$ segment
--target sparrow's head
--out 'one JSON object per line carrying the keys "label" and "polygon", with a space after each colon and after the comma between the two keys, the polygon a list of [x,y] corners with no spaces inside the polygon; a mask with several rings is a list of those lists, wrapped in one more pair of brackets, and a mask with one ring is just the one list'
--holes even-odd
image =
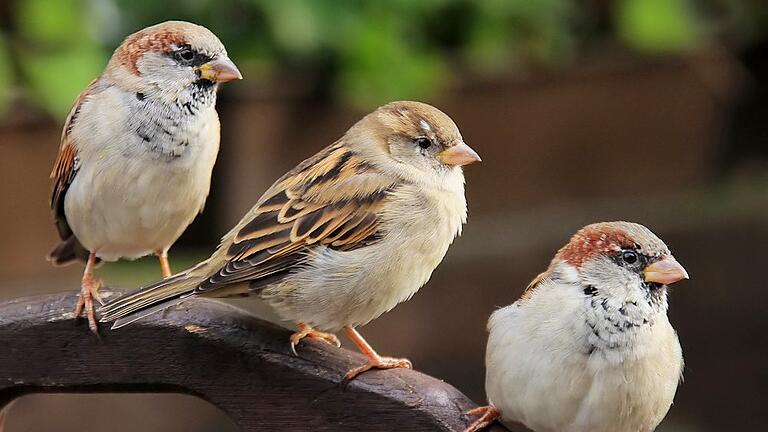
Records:
{"label": "sparrow's head", "polygon": [[364,118],[350,130],[350,135],[362,131],[367,135],[364,141],[373,142],[376,151],[387,159],[395,162],[403,172],[435,174],[461,170],[461,166],[481,161],[477,153],[465,143],[456,125],[451,118],[433,106],[419,102],[399,101],[382,106]]}
{"label": "sparrow's head", "polygon": [[551,270],[558,273],[560,278],[580,283],[584,288],[585,293],[626,302],[645,300],[652,304],[661,304],[665,299],[666,285],[688,278],[686,270],[678,263],[662,240],[645,227],[639,224],[626,222],[608,222],[588,225],[577,232],[566,246],[560,249],[552,263]]}
{"label": "sparrow's head", "polygon": [[238,69],[229,58],[221,41],[210,31],[204,27],[192,23],[177,21],[168,21],[141,30],[127,37],[114,53],[105,72],[118,85],[129,91],[137,93],[139,98],[150,97],[157,97],[170,102],[192,98],[196,92],[214,90],[215,84],[243,78]]}

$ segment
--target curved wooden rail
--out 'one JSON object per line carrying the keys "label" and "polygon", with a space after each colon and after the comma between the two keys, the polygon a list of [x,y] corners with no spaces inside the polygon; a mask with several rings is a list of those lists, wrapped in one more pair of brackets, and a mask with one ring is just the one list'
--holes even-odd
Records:
{"label": "curved wooden rail", "polygon": [[[75,325],[71,315],[77,295],[66,293],[15,299],[0,304],[0,407],[23,394],[38,392],[175,392],[196,395],[218,406],[244,430],[321,431],[460,431],[470,422],[462,413],[475,406],[468,398],[446,383],[413,370],[373,371],[362,375],[343,388],[340,383],[345,371],[364,362],[362,355],[314,341],[302,341],[298,357],[291,354],[288,341],[289,332],[226,304],[212,300],[196,299],[117,331],[102,327],[100,340],[94,337],[85,325]],[[507,430],[498,425],[493,431]]]}

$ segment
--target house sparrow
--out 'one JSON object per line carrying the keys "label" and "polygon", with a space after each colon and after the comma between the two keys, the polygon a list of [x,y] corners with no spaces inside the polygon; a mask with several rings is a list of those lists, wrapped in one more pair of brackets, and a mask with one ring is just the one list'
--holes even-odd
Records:
{"label": "house sparrow", "polygon": [[674,258],[665,244],[643,225],[625,222],[609,222],[586,226],[574,235],[568,244],[558,251],[547,271],[535,278],[518,301],[493,313],[488,324],[490,334],[486,354],[486,391],[490,405],[472,410],[468,414],[482,416],[465,431],[478,431],[499,417],[505,423],[518,422],[537,432],[652,432],[665,416],[672,402],[682,372],[683,360],[678,338],[667,317],[667,285],[689,277],[686,271]]}
{"label": "house sparrow", "polygon": [[116,49],[104,71],[80,94],[66,120],[62,135],[60,150],[52,172],[53,186],[51,205],[53,216],[61,241],[47,256],[57,266],[80,260],[86,263],[82,281],[80,298],[75,311],[76,318],[85,310],[91,330],[95,333],[97,329],[93,308],[93,299],[100,301],[97,291],[100,283],[94,275],[94,267],[101,260],[114,261],[120,258],[134,259],[152,253],[159,257],[163,277],[171,276],[166,252],[201,210],[209,191],[212,170],[219,148],[219,121],[215,106],[218,83],[241,78],[241,74],[226,54],[225,48],[216,36],[205,28],[191,23],[171,21],[152,26],[131,35]]}
{"label": "house sparrow", "polygon": [[245,216],[223,239],[219,247],[210,258],[188,270],[109,303],[102,310],[102,322],[115,320],[114,329],[192,297],[221,297],[245,295],[261,298],[283,318],[298,325],[298,331],[291,336],[292,349],[304,336],[339,345],[334,332],[343,328],[368,359],[368,364],[348,371],[347,380],[371,368],[411,367],[409,360],[381,357],[355,330],[409,298],[425,283],[444,256],[452,240],[459,235],[467,214],[462,166],[481,159],[463,140],[456,125],[449,117],[434,107],[419,102],[393,102],[377,109],[350,128],[341,139],[300,164],[275,182]]}

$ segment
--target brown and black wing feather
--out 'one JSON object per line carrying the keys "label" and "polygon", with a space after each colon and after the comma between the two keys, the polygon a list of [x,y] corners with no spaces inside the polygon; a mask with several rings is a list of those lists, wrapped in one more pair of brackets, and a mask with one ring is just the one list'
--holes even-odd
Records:
{"label": "brown and black wing feather", "polygon": [[234,229],[224,237],[218,250],[206,261],[187,271],[139,290],[103,307],[102,321],[117,320],[114,327],[120,327],[194,295],[220,297],[245,294],[281,279],[290,272],[300,268],[319,246],[341,251],[350,251],[376,242],[379,237],[381,207],[395,185],[339,141],[298,166],[277,181]]}
{"label": "brown and black wing feather", "polygon": [[347,252],[377,241],[380,207],[394,185],[339,142],[321,152],[281,178],[241,224],[225,239],[226,251],[226,263],[198,287],[197,293],[205,293],[223,285],[248,281],[253,290],[270,283],[275,278],[301,266],[317,245]]}
{"label": "brown and black wing feather", "polygon": [[79,165],[77,146],[72,137],[72,129],[76,122],[81,108],[86,101],[98,88],[98,78],[91,82],[88,86],[78,97],[66,119],[61,138],[60,149],[50,176],[53,181],[53,185],[50,204],[55,225],[61,241],[46,257],[56,265],[65,265],[77,260],[86,261],[90,252],[82,246],[72,231],[67,221],[64,207],[65,197],[68,189],[78,171]]}

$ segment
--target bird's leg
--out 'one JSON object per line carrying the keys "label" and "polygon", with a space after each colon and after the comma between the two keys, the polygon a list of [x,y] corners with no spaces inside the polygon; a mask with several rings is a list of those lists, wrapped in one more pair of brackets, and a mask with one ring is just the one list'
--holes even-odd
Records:
{"label": "bird's leg", "polygon": [[[158,258],[161,269],[161,275],[163,279],[170,277],[172,274],[167,254],[167,250],[160,249],[155,251],[155,254]],[[170,308],[167,308],[162,311],[161,316],[165,319]]]}
{"label": "bird's leg", "polygon": [[368,364],[349,370],[345,376],[343,382],[346,383],[350,381],[360,374],[373,368],[380,369],[405,368],[412,368],[412,363],[406,359],[400,359],[380,356],[356,330],[350,326],[346,326],[345,329],[349,338],[356,344],[358,348],[368,359]]}
{"label": "bird's leg", "polygon": [[290,338],[291,344],[291,349],[294,355],[297,355],[295,347],[302,338],[309,337],[318,340],[340,347],[341,344],[337,336],[331,333],[323,332],[314,329],[306,323],[300,322],[297,324],[298,331],[292,334]]}
{"label": "bird's leg", "polygon": [[94,274],[94,270],[96,263],[96,257],[95,253],[90,253],[85,268],[81,283],[81,290],[74,314],[76,319],[80,317],[84,310],[88,320],[90,330],[98,336],[98,329],[95,314],[93,300],[97,300],[100,304],[104,304],[98,293],[101,282]]}
{"label": "bird's leg", "polygon": [[160,264],[162,277],[167,278],[172,275],[168,258],[166,250],[158,250],[154,252],[158,259]]}
{"label": "bird's leg", "polygon": [[481,416],[463,431],[465,432],[477,432],[487,427],[501,416],[501,414],[496,408],[491,405],[485,406],[475,408],[466,412],[465,415],[470,416],[475,416],[479,415]]}

